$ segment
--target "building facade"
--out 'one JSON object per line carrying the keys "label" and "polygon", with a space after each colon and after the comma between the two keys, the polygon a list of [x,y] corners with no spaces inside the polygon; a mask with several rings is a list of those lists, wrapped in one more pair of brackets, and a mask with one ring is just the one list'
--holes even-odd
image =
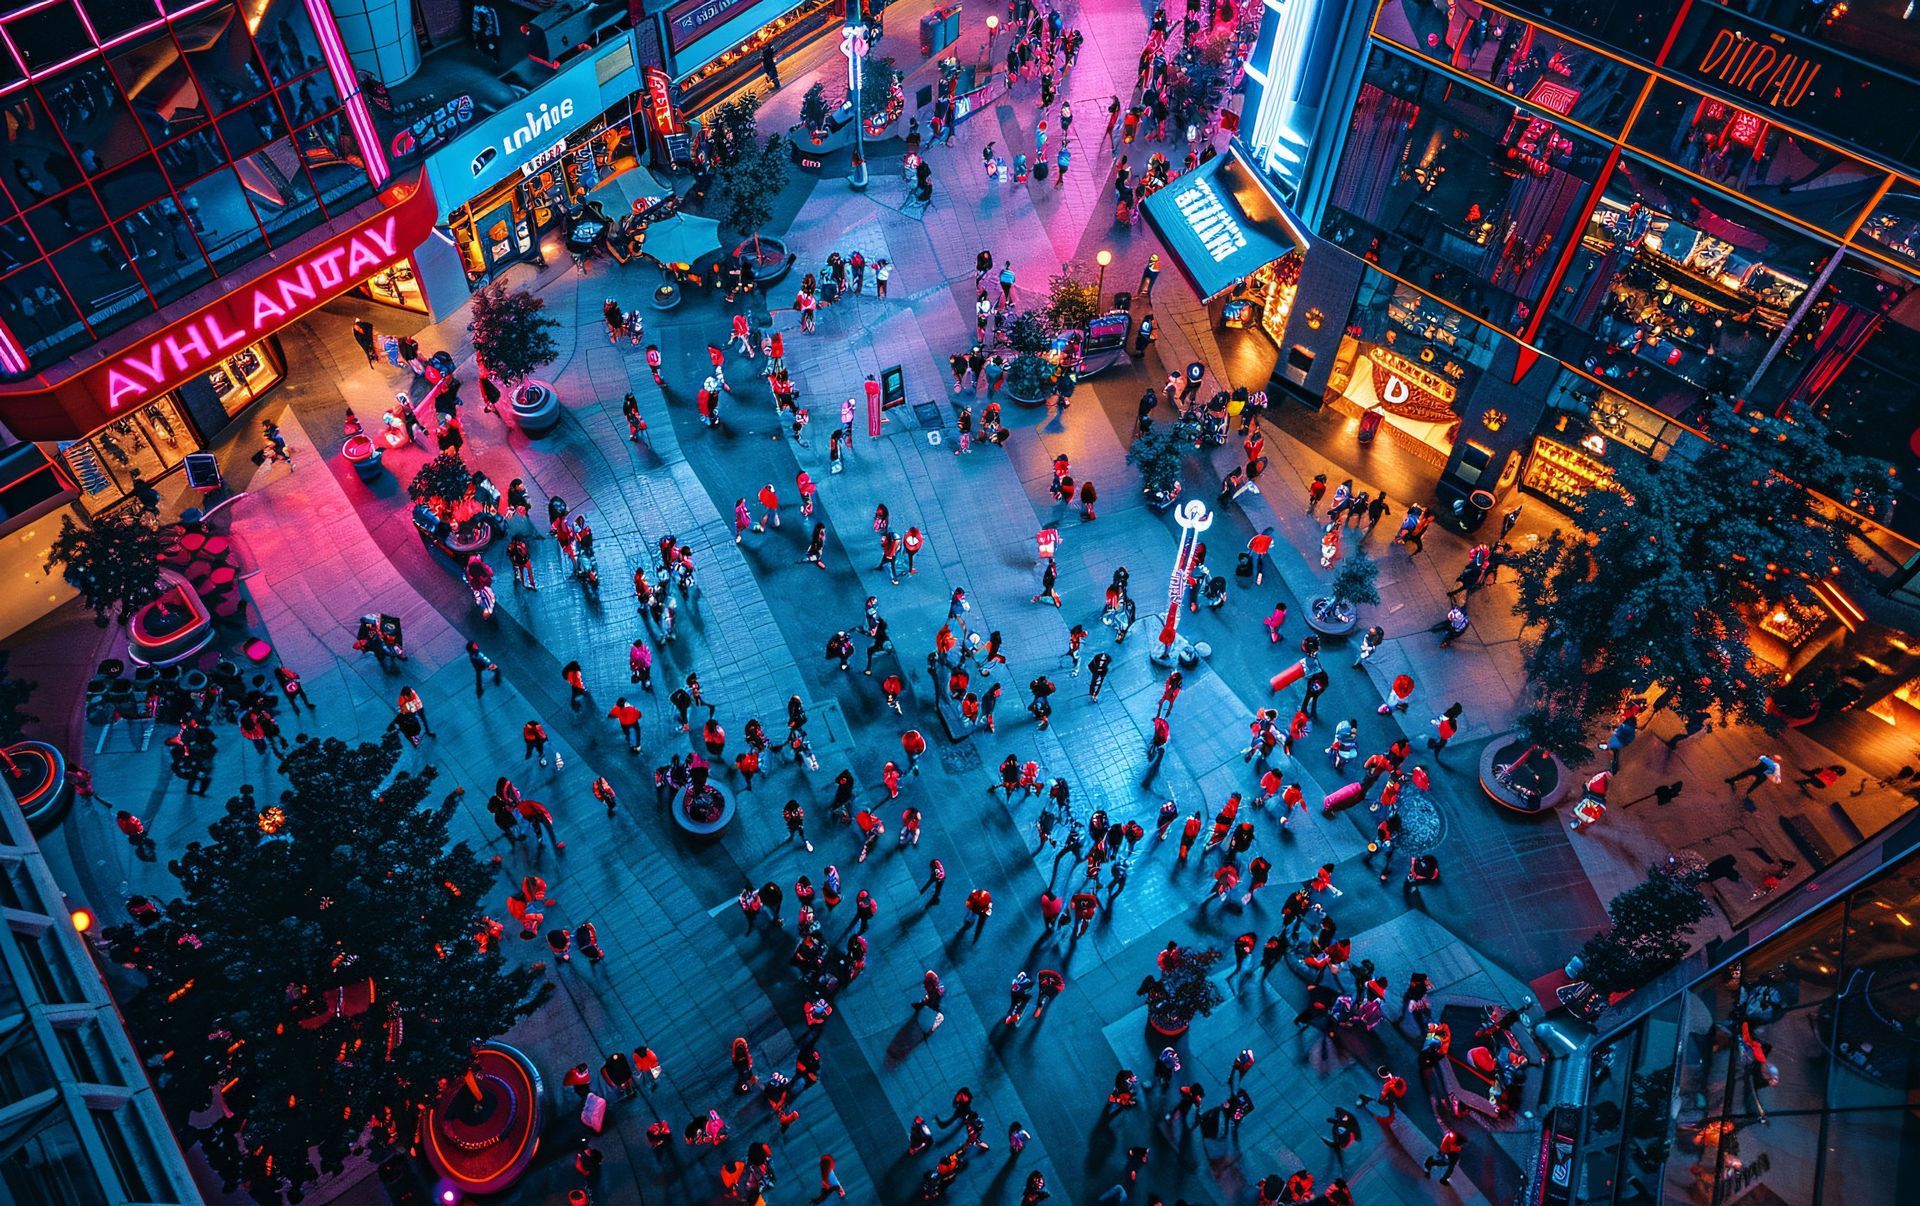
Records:
{"label": "building facade", "polygon": [[[390,176],[349,61],[322,0],[59,0],[9,6],[0,18],[0,351],[0,424],[12,438],[10,483],[51,475],[93,512],[122,502],[136,474],[153,481],[224,430],[281,380],[288,366],[273,331],[309,307],[392,266],[397,255],[366,262],[378,242],[350,237],[384,205],[375,195]],[[229,300],[270,273],[272,299],[242,315]],[[27,499],[0,499],[10,514],[43,500],[35,489]]]}
{"label": "building facade", "polygon": [[0,981],[0,1199],[21,1206],[115,1206],[120,1203],[187,1206],[204,1200],[168,1128],[161,1107],[88,948],[17,804],[0,784]]}
{"label": "building facade", "polygon": [[1920,1045],[1920,936],[1920,821],[1909,818],[1792,896],[1756,905],[1739,885],[1726,885],[1739,924],[1733,936],[1601,1016],[1600,1032],[1573,1066],[1578,1084],[1547,1120],[1546,1165],[1533,1201],[1614,1206],[1661,1202],[1887,1206],[1920,1198],[1920,1127],[1911,1104]]}
{"label": "building facade", "polygon": [[1851,446],[1895,461],[1904,493],[1889,522],[1920,531],[1920,293],[1920,146],[1906,114],[1920,101],[1920,33],[1895,4],[1813,5],[1773,0],[1730,6],[1699,0],[1624,0],[1571,6],[1540,0],[1440,4],[1384,0],[1361,23],[1316,0],[1269,0],[1269,28],[1248,67],[1265,91],[1250,101],[1247,136],[1258,159],[1323,245],[1360,261],[1351,289],[1293,309],[1278,345],[1319,365],[1311,400],[1381,417],[1395,442],[1436,465],[1443,493],[1527,491],[1560,502],[1605,480],[1616,457],[1683,455],[1704,399],[1715,396],[1780,413],[1802,407],[1827,417]]}

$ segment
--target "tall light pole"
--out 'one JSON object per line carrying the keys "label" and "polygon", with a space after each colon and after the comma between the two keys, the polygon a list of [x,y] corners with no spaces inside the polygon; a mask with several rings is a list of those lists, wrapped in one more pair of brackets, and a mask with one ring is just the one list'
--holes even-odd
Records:
{"label": "tall light pole", "polygon": [[864,61],[868,51],[868,39],[865,27],[858,24],[848,24],[842,29],[841,48],[849,63],[849,80],[848,91],[855,113],[854,121],[856,132],[851,173],[847,177],[850,187],[856,191],[862,191],[868,187],[868,174],[864,150],[864,121],[862,90]]}
{"label": "tall light pole", "polygon": [[1096,311],[1100,310],[1104,304],[1104,273],[1112,261],[1112,254],[1109,250],[1103,249],[1096,253],[1096,260],[1099,270],[1099,274],[1096,289]]}
{"label": "tall light pole", "polygon": [[1189,571],[1200,535],[1210,527],[1214,517],[1200,499],[1191,499],[1179,507],[1174,516],[1181,533],[1168,586],[1166,615],[1158,638],[1158,648],[1150,652],[1152,659],[1165,663],[1177,661],[1183,641],[1178,634],[1178,624]]}
{"label": "tall light pole", "polygon": [[986,18],[986,25],[989,36],[985,54],[985,63],[990,71],[993,58],[993,50],[998,29],[1000,24],[1000,20],[997,15],[989,14]]}

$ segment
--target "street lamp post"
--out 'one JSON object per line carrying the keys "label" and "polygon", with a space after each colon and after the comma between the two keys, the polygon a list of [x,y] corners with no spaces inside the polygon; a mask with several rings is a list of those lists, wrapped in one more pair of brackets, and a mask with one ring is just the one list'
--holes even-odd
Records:
{"label": "street lamp post", "polygon": [[1188,574],[1200,535],[1210,527],[1214,517],[1199,499],[1190,499],[1175,512],[1175,519],[1181,534],[1168,586],[1166,614],[1157,641],[1157,648],[1149,652],[1152,659],[1163,664],[1177,662],[1189,644],[1178,634],[1178,625]]}
{"label": "street lamp post", "polygon": [[1099,269],[1099,273],[1096,288],[1096,311],[1104,304],[1104,273],[1112,261],[1112,255],[1109,250],[1103,249],[1096,253],[1096,262]]}
{"label": "street lamp post", "polygon": [[868,173],[864,148],[864,118],[862,98],[863,68],[868,49],[867,33],[865,27],[857,24],[849,24],[842,29],[841,48],[849,63],[849,81],[848,90],[854,110],[855,138],[851,172],[847,178],[850,187],[856,191],[866,190],[868,183]]}
{"label": "street lamp post", "polygon": [[986,22],[989,38],[986,49],[986,64],[990,69],[993,59],[993,50],[1000,22],[997,15],[989,14],[986,18]]}

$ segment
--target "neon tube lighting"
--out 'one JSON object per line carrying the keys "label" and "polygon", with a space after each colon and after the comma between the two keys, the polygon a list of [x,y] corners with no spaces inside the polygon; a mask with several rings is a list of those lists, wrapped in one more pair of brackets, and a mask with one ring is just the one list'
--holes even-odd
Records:
{"label": "neon tube lighting", "polygon": [[391,175],[378,134],[374,127],[366,102],[359,88],[357,76],[325,0],[305,0],[305,6],[321,44],[323,55],[340,94],[351,126],[360,144],[363,163],[376,189],[384,186]]}

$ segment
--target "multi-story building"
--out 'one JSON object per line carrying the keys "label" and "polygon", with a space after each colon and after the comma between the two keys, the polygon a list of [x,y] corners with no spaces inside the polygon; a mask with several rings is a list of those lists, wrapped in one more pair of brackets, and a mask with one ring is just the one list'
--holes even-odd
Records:
{"label": "multi-story building", "polygon": [[1792,895],[1756,903],[1740,885],[1723,897],[1738,923],[1735,933],[1601,1015],[1597,1037],[1567,1063],[1563,1099],[1547,1117],[1543,1168],[1530,1201],[1615,1206],[1662,1202],[1877,1206],[1920,1198],[1920,1131],[1912,1106],[1920,1013],[1914,978],[1920,963],[1920,821],[1909,818]]}
{"label": "multi-story building", "polygon": [[1383,420],[1391,442],[1437,467],[1442,496],[1523,489],[1561,502],[1605,479],[1615,458],[1683,452],[1703,401],[1714,396],[1777,412],[1802,407],[1827,416],[1850,445],[1892,459],[1901,470],[1902,500],[1889,522],[1920,532],[1920,293],[1920,143],[1903,115],[1920,105],[1920,30],[1901,4],[1612,0],[1574,5],[1545,0],[1386,0],[1364,11],[1319,0],[1267,0],[1260,42],[1248,59],[1249,95],[1241,133],[1249,155],[1312,237],[1300,263],[1249,282],[1220,302],[1251,301],[1281,350],[1280,380],[1312,402]]}
{"label": "multi-story building", "polygon": [[204,1200],[168,1127],[161,1107],[71,911],[10,792],[0,784],[0,1199],[22,1206],[112,1206],[119,1203],[186,1206]]}

